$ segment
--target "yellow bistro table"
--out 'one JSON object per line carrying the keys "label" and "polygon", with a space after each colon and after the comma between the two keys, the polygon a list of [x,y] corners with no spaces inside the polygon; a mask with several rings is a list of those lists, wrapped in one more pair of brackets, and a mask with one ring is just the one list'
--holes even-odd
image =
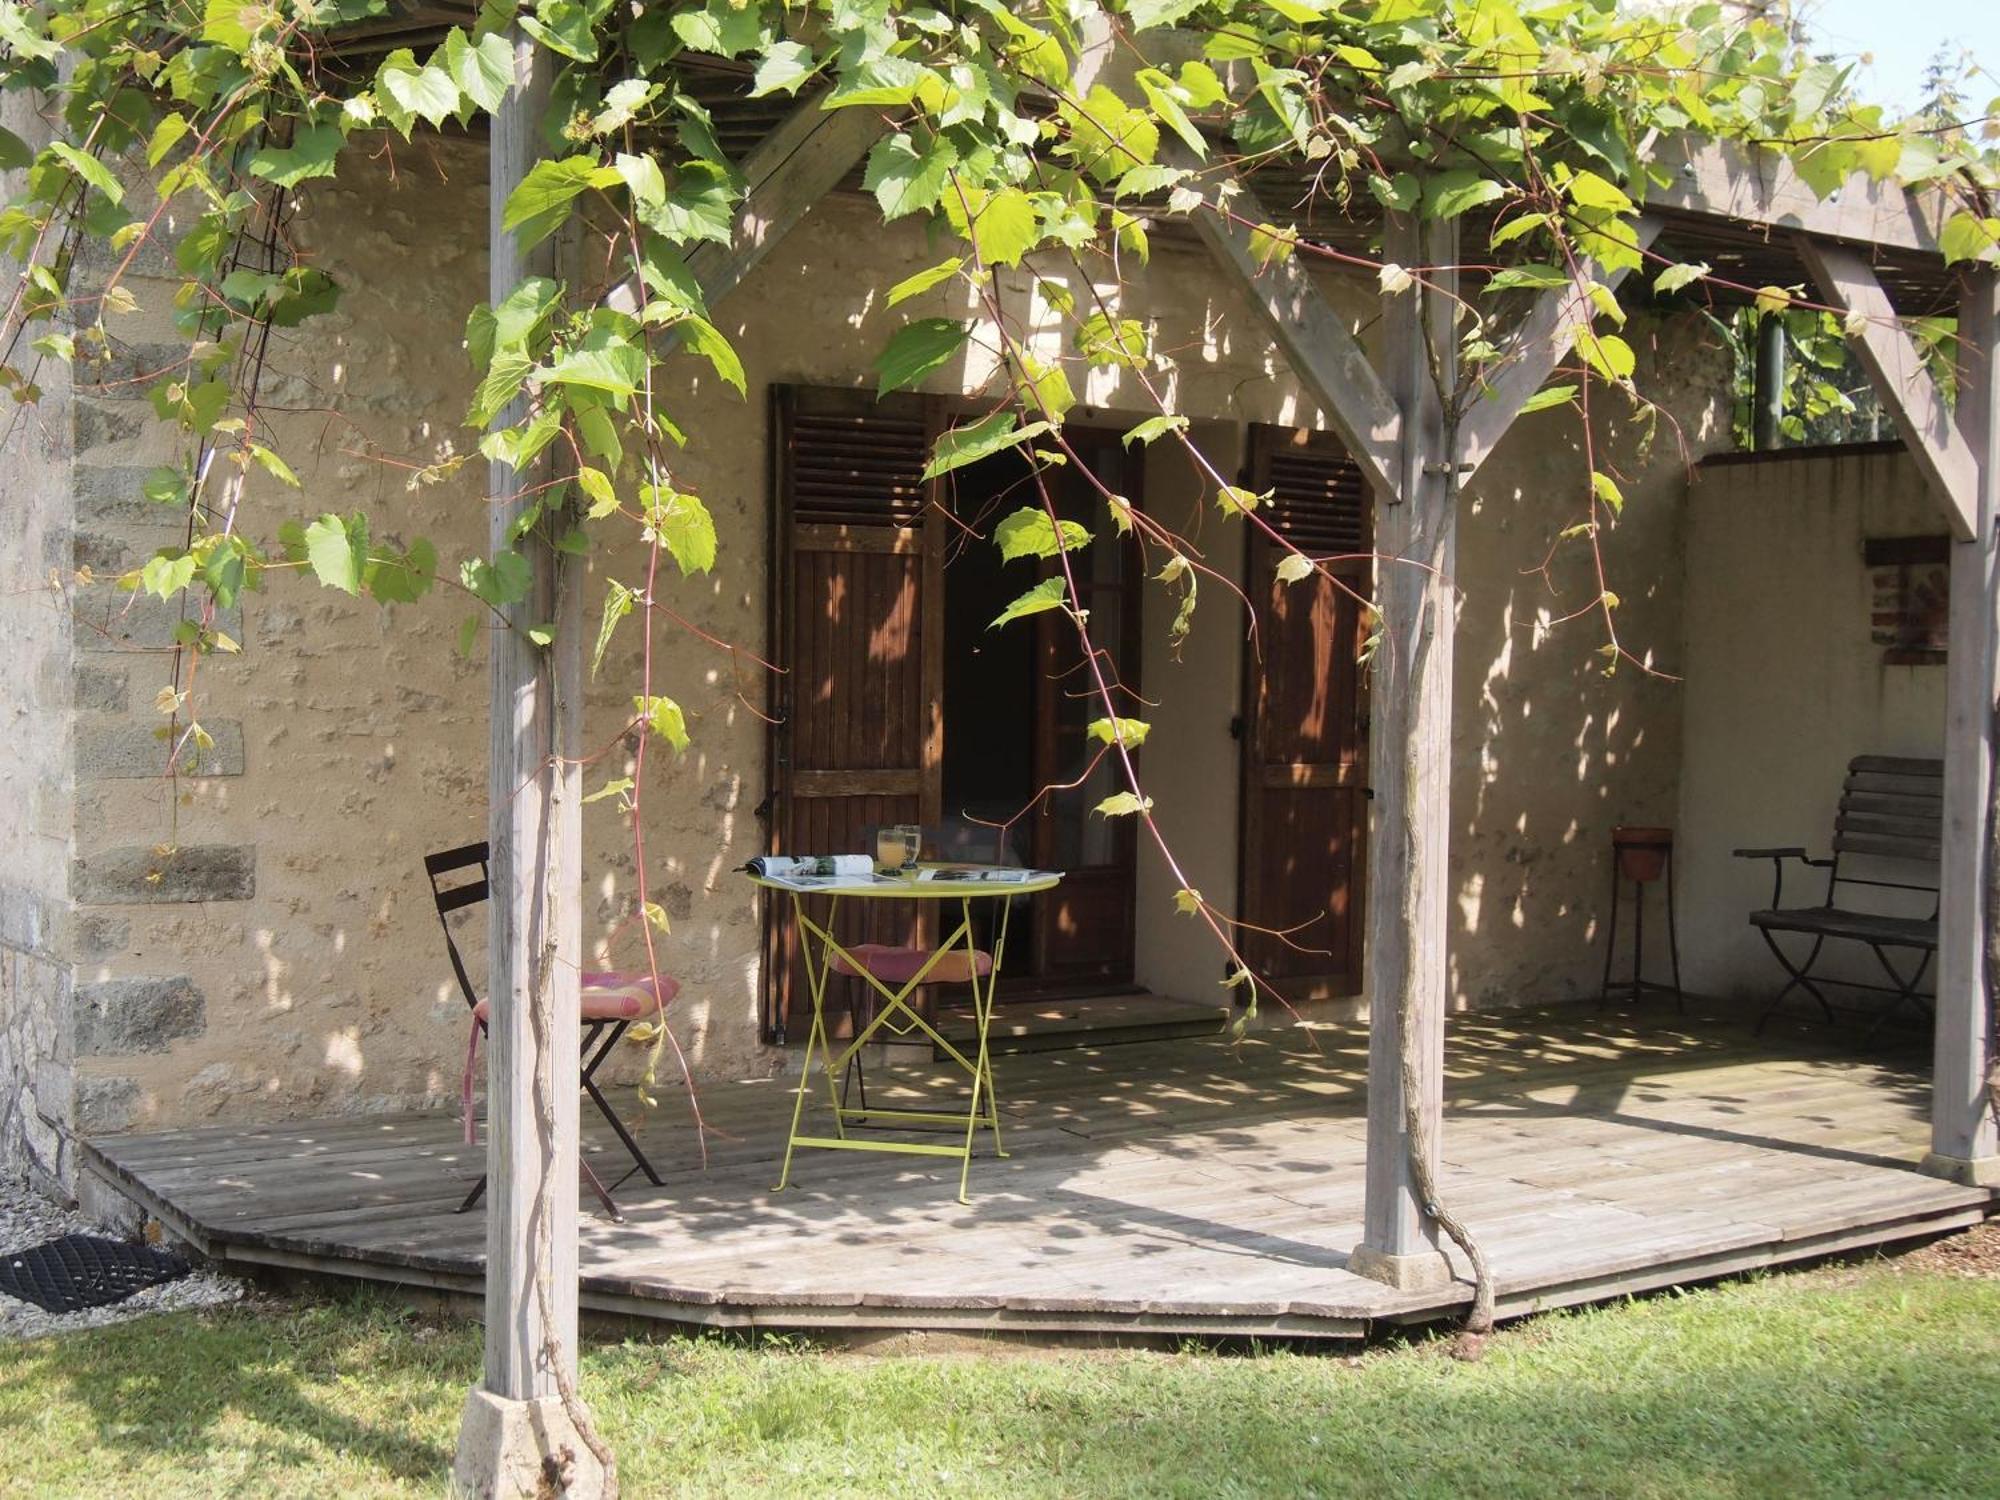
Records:
{"label": "yellow bistro table", "polygon": [[[928,865],[898,876],[815,877],[804,882],[751,874],[752,882],[770,891],[789,893],[801,941],[813,1014],[778,1191],[787,1187],[794,1149],[802,1147],[956,1157],[962,1160],[959,1200],[966,1203],[972,1144],[981,1123],[991,1130],[996,1155],[1004,1157],[987,1040],[1013,899],[1053,888],[1061,879],[1060,872],[1024,872],[1024,879],[937,878],[944,872],[972,868],[961,864]],[[844,1105],[837,1081],[860,1049],[884,1030],[899,1037],[920,1033],[970,1077],[972,1097],[964,1114],[884,1107]],[[921,900],[959,906],[959,924],[899,988],[894,989],[835,939],[832,929],[842,900]],[[962,954],[972,987],[976,1041],[972,1058],[944,1037],[910,1001],[916,990],[954,952]],[[836,957],[884,1000],[880,1011],[836,1054],[824,1018],[825,991]],[[848,1121],[963,1125],[963,1143],[948,1145],[849,1136]],[[820,1057],[832,1107],[835,1136],[800,1133],[815,1056]],[[974,901],[1000,902],[990,968],[981,982],[971,919]],[[805,912],[804,897],[829,897],[826,924],[817,923]]]}

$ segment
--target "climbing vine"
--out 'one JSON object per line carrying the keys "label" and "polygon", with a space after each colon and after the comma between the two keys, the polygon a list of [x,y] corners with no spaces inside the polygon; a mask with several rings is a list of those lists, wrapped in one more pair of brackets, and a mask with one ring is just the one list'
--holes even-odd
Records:
{"label": "climbing vine", "polygon": [[[1411,297],[1456,273],[1447,315],[1460,371],[1437,394],[1454,421],[1481,399],[1526,305],[1549,288],[1578,288],[1570,357],[1530,409],[1570,408],[1585,456],[1563,544],[1596,550],[1625,503],[1619,476],[1595,456],[1592,402],[1645,403],[1616,273],[1654,305],[1743,301],[1797,318],[1800,344],[1831,332],[1803,287],[1741,288],[1641,247],[1650,143],[1686,132],[1784,156],[1823,195],[1858,173],[1946,195],[1942,247],[1951,262],[1995,259],[1994,172],[1975,131],[1895,120],[1850,96],[1840,67],[1802,52],[1782,25],[1709,2],[1671,11],[1590,0],[907,0],[489,1],[415,45],[378,49],[389,0],[0,0],[0,82],[18,105],[0,150],[17,190],[0,216],[0,244],[19,267],[0,316],[0,385],[27,411],[51,360],[91,377],[119,360],[142,257],[167,258],[185,357],[144,379],[153,413],[180,438],[181,457],[144,478],[144,501],[186,519],[186,537],[118,580],[122,588],[183,606],[171,676],[159,693],[170,767],[208,744],[198,691],[203,660],[238,648],[220,623],[238,600],[288,573],[387,604],[454,589],[467,599],[465,650],[528,596],[533,548],[580,555],[637,535],[645,574],[605,582],[588,655],[594,671],[622,631],[645,634],[644,668],[630,698],[639,765],[592,788],[627,816],[644,872],[643,790],[690,742],[689,714],[654,682],[655,639],[680,630],[759,668],[743,648],[700,635],[673,603],[685,580],[731,566],[684,456],[704,441],[681,402],[690,358],[745,395],[746,369],[704,297],[700,257],[730,251],[747,183],[694,79],[725,59],[747,96],[863,113],[880,128],[862,176],[886,223],[923,223],[939,255],[922,273],[868,291],[895,308],[950,285],[973,315],[906,317],[875,359],[881,393],[918,388],[976,343],[996,369],[979,412],[937,440],[929,477],[1011,450],[1039,476],[1031,501],[992,529],[1001,553],[1061,564],[1007,607],[996,626],[1056,611],[1073,624],[1102,711],[1087,731],[1124,783],[1096,812],[1138,818],[1176,871],[1131,752],[1148,736],[1075,599],[1069,554],[1097,543],[1138,547],[1188,631],[1203,578],[1234,592],[1196,545],[1100,483],[1096,526],[1060,519],[1041,473],[1082,459],[1062,434],[1080,370],[1119,367],[1159,406],[1126,433],[1127,446],[1181,449],[1226,523],[1260,529],[1289,584],[1330,569],[1267,523],[1260,496],[1221,473],[1165,399],[1152,329],[1103,298],[1040,282],[1067,331],[1062,354],[1027,336],[995,291],[997,274],[1083,266],[1088,288],[1130,280],[1164,226],[1210,218],[1246,233],[1259,263],[1317,263]],[[410,486],[437,482],[477,452],[523,476],[525,504],[506,547],[450,558],[422,537],[391,543],[366,515],[300,482],[260,396],[270,331],[306,327],[349,290],[293,250],[286,226],[298,195],[362,158],[492,117],[516,86],[516,33],[555,65],[539,160],[505,202],[501,225],[525,246],[562,238],[563,265],[466,310],[469,451],[407,466]],[[1384,213],[1486,226],[1487,263],[1448,268],[1402,263],[1344,231]],[[1178,878],[1175,904],[1210,929],[1253,999],[1259,986],[1235,952],[1240,920]],[[1601,621],[1608,668],[1627,660],[1600,554],[1594,593],[1575,608]],[[649,953],[667,918],[641,888],[638,910]],[[554,624],[519,626],[547,647]]]}

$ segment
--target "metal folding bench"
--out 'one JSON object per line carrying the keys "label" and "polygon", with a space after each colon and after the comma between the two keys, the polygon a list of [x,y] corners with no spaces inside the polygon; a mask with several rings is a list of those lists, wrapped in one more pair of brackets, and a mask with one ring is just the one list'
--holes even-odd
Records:
{"label": "metal folding bench", "polygon": [[[1735,849],[1736,857],[1772,860],[1775,878],[1770,908],[1751,912],[1749,919],[1790,977],[1758,1018],[1759,1031],[1793,989],[1804,989],[1832,1020],[1833,1008],[1820,985],[1828,984],[1889,994],[1895,998],[1884,1019],[1907,1003],[1926,1013],[1930,999],[1918,989],[1937,950],[1939,872],[1941,856],[1943,764],[1938,760],[1861,755],[1849,763],[1828,858],[1813,859],[1802,846]],[[1845,978],[1815,977],[1814,970],[1829,942],[1856,942],[1869,947],[1890,983],[1884,984]],[[1861,888],[1929,896],[1929,915],[1882,913],[1840,904],[1844,892]],[[1783,900],[1787,861],[1829,872],[1820,905],[1785,907]],[[1812,939],[1804,957],[1796,963],[1777,939],[1780,933]],[[1902,955],[1902,969],[1889,955]]]}

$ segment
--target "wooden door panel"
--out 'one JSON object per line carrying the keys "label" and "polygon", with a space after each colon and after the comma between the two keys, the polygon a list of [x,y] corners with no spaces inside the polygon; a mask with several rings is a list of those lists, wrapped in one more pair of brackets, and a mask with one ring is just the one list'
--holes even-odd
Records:
{"label": "wooden door panel", "polygon": [[1273,496],[1263,513],[1275,530],[1330,571],[1287,585],[1275,573],[1286,550],[1257,532],[1249,546],[1246,591],[1258,616],[1255,641],[1246,653],[1239,886],[1244,958],[1259,978],[1292,1002],[1358,993],[1360,987],[1367,830],[1365,676],[1358,660],[1367,629],[1361,602],[1372,590],[1368,491],[1359,469],[1330,435],[1253,427],[1246,483]]}
{"label": "wooden door panel", "polygon": [[[929,823],[937,816],[941,653],[935,645],[939,557],[937,523],[922,474],[935,424],[929,404],[908,398],[876,402],[864,393],[773,388],[772,659],[777,667],[771,697],[769,846],[792,855],[872,852],[874,830],[884,823]],[[804,1041],[811,1003],[788,898],[765,897],[765,1030],[773,1040]],[[833,930],[841,942],[924,942],[931,922],[918,903],[845,902]],[[805,909],[823,924],[830,903],[815,897]],[[844,1003],[830,1016],[845,1028]]]}

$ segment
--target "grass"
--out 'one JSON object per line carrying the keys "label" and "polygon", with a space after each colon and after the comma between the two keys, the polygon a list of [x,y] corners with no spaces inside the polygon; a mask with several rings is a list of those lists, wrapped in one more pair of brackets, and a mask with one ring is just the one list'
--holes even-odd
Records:
{"label": "grass", "polygon": [[[1929,1254],[1768,1278],[1527,1323],[1496,1337],[1482,1363],[1458,1364],[1433,1340],[1354,1356],[1063,1351],[880,1355],[719,1339],[597,1345],[585,1355],[584,1392],[619,1454],[627,1495],[998,1496],[1703,1496],[2000,1495],[2000,1281]],[[464,1392],[479,1367],[478,1329],[417,1316],[372,1297],[166,1316],[16,1347],[0,1365],[0,1495],[388,1496],[441,1494]]]}

